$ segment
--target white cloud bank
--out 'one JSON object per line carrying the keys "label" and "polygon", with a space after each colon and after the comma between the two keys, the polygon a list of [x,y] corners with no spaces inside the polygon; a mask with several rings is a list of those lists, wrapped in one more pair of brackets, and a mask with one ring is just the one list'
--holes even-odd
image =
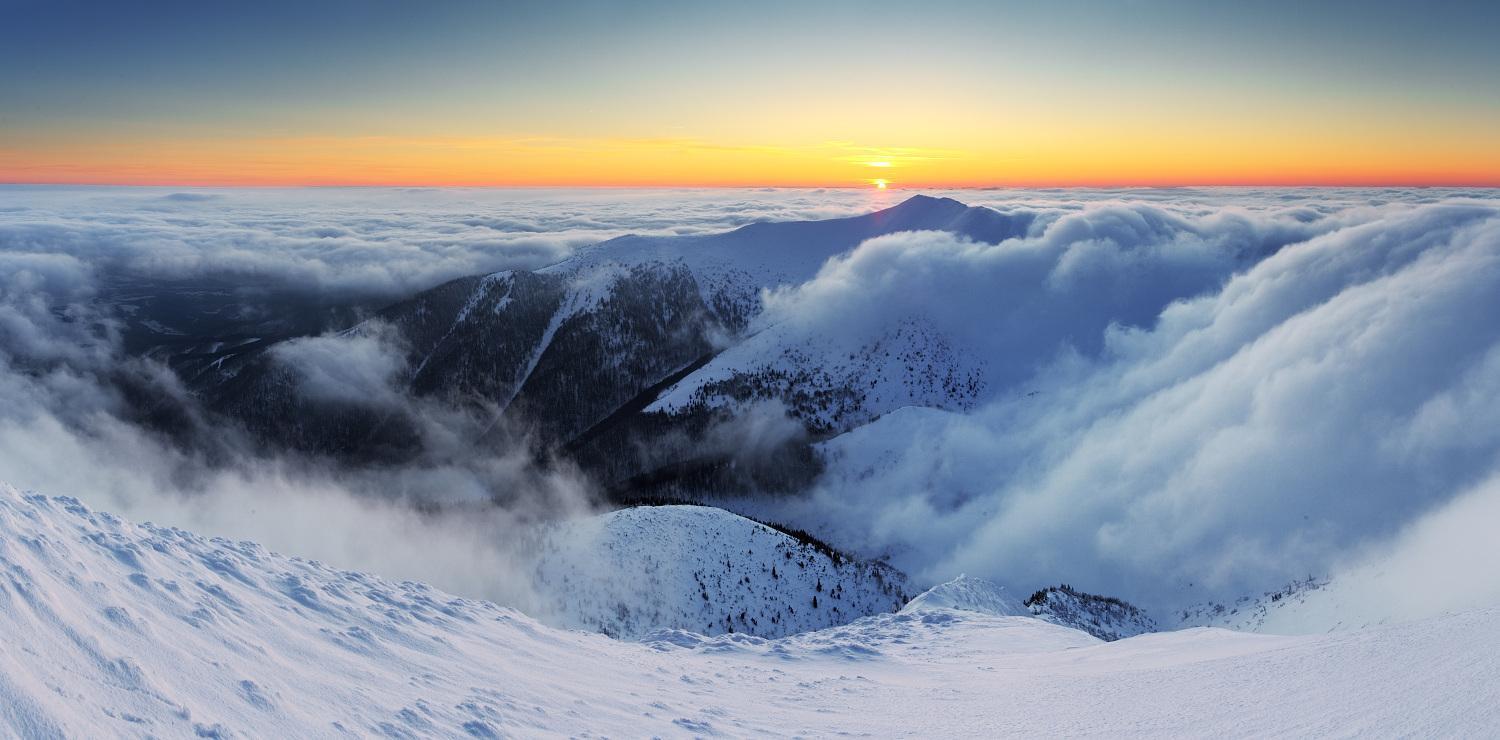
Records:
{"label": "white cloud bank", "polygon": [[[944,234],[904,234],[871,240],[803,286],[772,296],[770,320],[832,329],[919,313],[986,354],[998,383],[993,402],[970,416],[906,409],[829,444],[833,468],[811,498],[782,503],[771,514],[868,552],[890,552],[898,563],[933,581],[966,571],[1024,588],[1060,580],[1161,606],[1243,594],[1336,569],[1446,505],[1500,469],[1500,215],[1492,201],[1441,205],[1361,207],[1304,222],[1271,213],[1251,219],[1220,211],[1177,219],[1148,206],[1090,208],[1055,221],[1041,234],[996,245],[971,244]],[[1482,581],[1492,594],[1500,576],[1482,560],[1453,558],[1446,575]]]}
{"label": "white cloud bank", "polygon": [[625,234],[685,234],[726,230],[761,219],[796,220],[852,215],[872,207],[862,194],[797,191],[704,191],[416,189],[349,188],[173,191],[161,188],[75,188],[0,186],[0,253],[74,257],[110,277],[141,276],[159,280],[218,279],[326,297],[389,300],[458,277],[506,269],[534,269],[564,258],[573,248]]}
{"label": "white cloud bank", "polygon": [[[805,285],[770,296],[770,320],[800,324],[807,332],[853,328],[918,313],[984,354],[997,380],[990,403],[968,416],[907,408],[829,445],[838,455],[829,477],[807,498],[782,500],[772,515],[868,552],[888,552],[921,579],[982,574],[1021,589],[1059,580],[1161,606],[1260,590],[1315,572],[1343,571],[1362,603],[1429,582],[1470,584],[1441,601],[1447,609],[1500,590],[1492,546],[1475,523],[1492,516],[1500,447],[1500,222],[1493,194],[1452,192],[1187,190],[961,192],[964,201],[1037,214],[1030,236],[994,246],[937,234],[902,234],[871,240]],[[578,245],[628,231],[679,233],[729,228],[754,219],[841,216],[885,205],[866,192],[792,192],[216,191],[6,188],[0,215],[0,479],[142,517],[258,540],[280,550],[513,602],[523,601],[525,582],[504,544],[513,527],[543,510],[585,506],[587,483],[503,449],[476,457],[460,438],[420,466],[366,473],[250,456],[229,437],[201,449],[143,432],[126,418],[113,375],[132,372],[164,399],[183,392],[160,369],[123,359],[112,319],[97,302],[100,276],[267,281],[311,294],[398,295],[459,275],[547,263]],[[308,339],[283,349],[304,380],[337,395],[357,386],[363,399],[385,398],[394,355],[375,336]],[[536,507],[459,508],[453,517],[416,512],[412,501],[474,502],[499,488]],[[330,375],[330,355],[352,350],[367,358],[353,378]]]}

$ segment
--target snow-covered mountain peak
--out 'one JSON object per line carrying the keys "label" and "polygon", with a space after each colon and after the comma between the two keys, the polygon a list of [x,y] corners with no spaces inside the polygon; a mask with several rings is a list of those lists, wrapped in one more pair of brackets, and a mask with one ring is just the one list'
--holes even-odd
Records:
{"label": "snow-covered mountain peak", "polygon": [[906,614],[935,609],[947,609],[973,612],[994,616],[1031,616],[1020,601],[1014,598],[1001,586],[983,578],[961,575],[955,579],[938,585],[917,596],[901,609],[901,613]]}
{"label": "snow-covered mountain peak", "polygon": [[910,196],[895,206],[888,210],[892,211],[941,208],[968,208],[965,204],[955,199],[944,196],[932,196],[918,193]]}
{"label": "snow-covered mountain peak", "polygon": [[656,262],[683,264],[710,284],[727,280],[752,282],[757,289],[807,280],[830,258],[848,252],[869,238],[906,231],[950,231],[975,240],[993,243],[1026,234],[1034,221],[1033,213],[1005,214],[986,207],[969,206],[954,199],[915,195],[892,207],[857,216],[813,221],[764,221],[752,223],[724,233],[669,236],[625,235],[581,249],[570,258],[540,272],[570,275],[609,262],[628,265]]}

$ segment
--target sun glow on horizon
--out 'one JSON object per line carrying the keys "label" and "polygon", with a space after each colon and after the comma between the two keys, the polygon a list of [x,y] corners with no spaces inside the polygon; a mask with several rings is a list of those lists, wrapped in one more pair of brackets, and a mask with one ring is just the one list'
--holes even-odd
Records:
{"label": "sun glow on horizon", "polygon": [[[1357,4],[1367,23],[1352,27],[1336,3],[1100,3],[1087,15],[1021,2],[866,3],[858,21],[831,4],[699,4],[701,13],[649,0],[607,14],[566,7],[542,14],[511,3],[374,4],[356,25],[333,3],[208,4],[192,14],[95,0],[94,12],[80,14],[72,3],[39,3],[0,30],[0,183],[57,184],[667,187],[878,187],[871,175],[899,172],[899,187],[1336,186],[1500,186],[1500,78],[1490,73],[1500,61],[1492,36],[1500,5],[1482,3],[1439,24],[1421,4]],[[868,74],[866,30],[908,28],[909,61]],[[764,39],[790,28],[802,29],[769,61]],[[1018,29],[1010,44],[993,44],[996,27]],[[1326,42],[1331,31],[1346,37],[1335,53]],[[1185,66],[1181,50],[1209,51]],[[1272,41],[1294,53],[1268,55]]]}
{"label": "sun glow on horizon", "polygon": [[[64,132],[29,136],[9,143],[0,132],[0,182],[31,184],[89,184],[209,186],[287,186],[740,187],[840,187],[858,183],[878,190],[892,187],[893,179],[861,177],[864,172],[901,170],[903,187],[1094,187],[1234,185],[1428,186],[1500,186],[1500,147],[1463,140],[1408,141],[1374,132],[1306,142],[1300,135],[1246,129],[1236,139],[1242,145],[1226,151],[1212,130],[1199,134],[1084,130],[1048,140],[1039,132],[1016,127],[1003,137],[966,140],[911,132],[912,139],[936,138],[943,146],[872,146],[843,141],[783,144],[748,143],[693,137],[653,138],[526,136],[400,136],[348,135],[249,137],[228,134],[170,138],[148,135],[100,137]],[[1385,159],[1363,156],[1378,149]]]}

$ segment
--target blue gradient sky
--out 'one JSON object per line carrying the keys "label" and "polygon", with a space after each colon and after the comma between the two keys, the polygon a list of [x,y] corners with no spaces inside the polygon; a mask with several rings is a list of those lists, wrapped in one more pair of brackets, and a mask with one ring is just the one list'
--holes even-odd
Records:
{"label": "blue gradient sky", "polygon": [[549,184],[538,173],[562,173],[567,184],[661,184],[856,184],[868,175],[860,158],[893,162],[892,182],[961,184],[1141,182],[1321,181],[1496,183],[1500,178],[1500,43],[1500,3],[1195,2],[720,3],[62,2],[0,2],[0,180],[104,182],[118,180],[237,182],[251,164],[266,182],[334,181],[363,165],[390,181],[516,184]]}

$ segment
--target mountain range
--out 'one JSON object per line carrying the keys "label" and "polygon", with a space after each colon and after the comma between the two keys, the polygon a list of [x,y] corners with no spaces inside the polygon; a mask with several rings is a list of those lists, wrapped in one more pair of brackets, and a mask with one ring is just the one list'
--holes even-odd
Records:
{"label": "mountain range", "polygon": [[[506,271],[451,280],[382,309],[342,332],[344,336],[377,336],[400,356],[399,370],[391,381],[404,395],[471,412],[496,443],[505,430],[523,430],[539,453],[562,455],[580,464],[619,501],[741,490],[795,490],[821,469],[810,445],[908,404],[957,410],[971,407],[985,392],[984,362],[917,318],[867,333],[814,342],[761,324],[766,293],[808,280],[827,262],[873,237],[912,230],[945,231],[988,244],[1026,234],[1034,219],[943,199],[917,195],[898,205],[862,216],[811,222],[758,223],[713,235],[617,238],[580,250],[564,261],[535,271]],[[168,354],[172,366],[212,409],[236,420],[271,447],[364,461],[393,461],[416,454],[423,443],[420,425],[410,415],[345,399],[326,401],[302,392],[297,369],[279,360],[278,348],[298,339],[207,338]],[[773,417],[793,421],[759,447],[745,445],[736,423],[767,403]]]}

